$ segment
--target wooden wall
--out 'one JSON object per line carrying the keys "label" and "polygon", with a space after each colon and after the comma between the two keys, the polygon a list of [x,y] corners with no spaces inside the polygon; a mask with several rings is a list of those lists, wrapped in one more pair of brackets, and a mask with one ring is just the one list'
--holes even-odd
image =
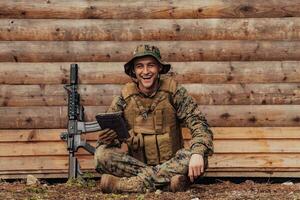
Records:
{"label": "wooden wall", "polygon": [[[66,144],[59,139],[59,134],[64,131],[67,124],[66,93],[62,87],[69,81],[69,64],[76,62],[80,65],[80,91],[87,115],[86,120],[94,120],[95,113],[105,111],[113,96],[120,93],[121,84],[130,80],[123,73],[123,65],[130,57],[132,51],[137,44],[148,43],[156,45],[161,49],[163,58],[172,63],[173,68],[171,73],[195,98],[201,106],[215,134],[215,154],[209,161],[208,176],[300,177],[300,26],[300,2],[293,0],[274,0],[270,1],[252,0],[239,1],[231,0],[210,0],[130,1],[50,0],[0,0],[0,163],[0,178],[20,178],[30,173],[40,177],[66,177],[67,167],[67,157]],[[82,168],[93,169],[93,160],[85,151],[79,151]],[[96,135],[89,135],[88,140],[94,143]],[[186,129],[183,135],[188,142],[190,137]]]}

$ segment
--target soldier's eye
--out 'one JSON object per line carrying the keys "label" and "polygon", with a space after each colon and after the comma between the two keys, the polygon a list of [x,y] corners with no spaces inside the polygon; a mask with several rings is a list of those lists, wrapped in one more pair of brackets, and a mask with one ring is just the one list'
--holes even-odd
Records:
{"label": "soldier's eye", "polygon": [[136,65],[135,68],[138,69],[142,69],[144,67],[141,65]]}

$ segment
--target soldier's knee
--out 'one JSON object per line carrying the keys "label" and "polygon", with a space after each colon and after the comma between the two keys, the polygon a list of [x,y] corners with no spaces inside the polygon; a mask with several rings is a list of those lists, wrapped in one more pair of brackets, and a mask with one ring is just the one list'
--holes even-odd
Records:
{"label": "soldier's knee", "polygon": [[95,165],[96,169],[101,169],[106,168],[107,163],[110,163],[112,157],[113,151],[112,149],[108,148],[106,148],[106,145],[100,145],[96,150],[94,155]]}

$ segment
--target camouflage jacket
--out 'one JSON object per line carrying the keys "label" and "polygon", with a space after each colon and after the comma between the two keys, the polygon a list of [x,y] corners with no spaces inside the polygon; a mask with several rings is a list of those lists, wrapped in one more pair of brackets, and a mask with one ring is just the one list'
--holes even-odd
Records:
{"label": "camouflage jacket", "polygon": [[[173,98],[173,105],[176,110],[178,120],[180,124],[184,124],[188,128],[189,128],[192,136],[191,143],[191,150],[192,154],[200,154],[204,156],[212,155],[213,151],[213,134],[203,114],[202,114],[198,105],[192,97],[190,96],[185,88],[179,85],[178,85],[175,93],[172,98]],[[110,112],[123,111],[126,105],[126,103],[122,96],[118,96],[114,98],[114,99],[108,110]]]}

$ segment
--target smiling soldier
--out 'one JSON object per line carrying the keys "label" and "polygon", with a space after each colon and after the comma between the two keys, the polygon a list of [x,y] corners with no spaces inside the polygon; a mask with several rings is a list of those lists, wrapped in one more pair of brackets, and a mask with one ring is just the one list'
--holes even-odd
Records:
{"label": "smiling soldier", "polygon": [[[174,192],[183,190],[198,177],[203,174],[207,166],[207,157],[213,153],[213,134],[206,120],[194,99],[188,94],[186,89],[178,84],[170,77],[163,77],[170,69],[171,65],[162,61],[159,49],[157,47],[148,45],[138,45],[134,52],[132,59],[124,65],[125,73],[132,78],[132,82],[125,85],[120,95],[114,99],[108,111],[113,112],[122,111],[128,126],[130,137],[126,142],[129,151],[122,152],[116,134],[111,130],[102,133],[99,137],[97,149],[95,153],[96,170],[103,174],[101,178],[101,188],[103,192],[112,192],[116,193],[125,192],[141,192],[152,191],[156,189],[167,189]],[[184,150],[180,124],[184,124],[190,131],[192,136],[190,148]]]}

